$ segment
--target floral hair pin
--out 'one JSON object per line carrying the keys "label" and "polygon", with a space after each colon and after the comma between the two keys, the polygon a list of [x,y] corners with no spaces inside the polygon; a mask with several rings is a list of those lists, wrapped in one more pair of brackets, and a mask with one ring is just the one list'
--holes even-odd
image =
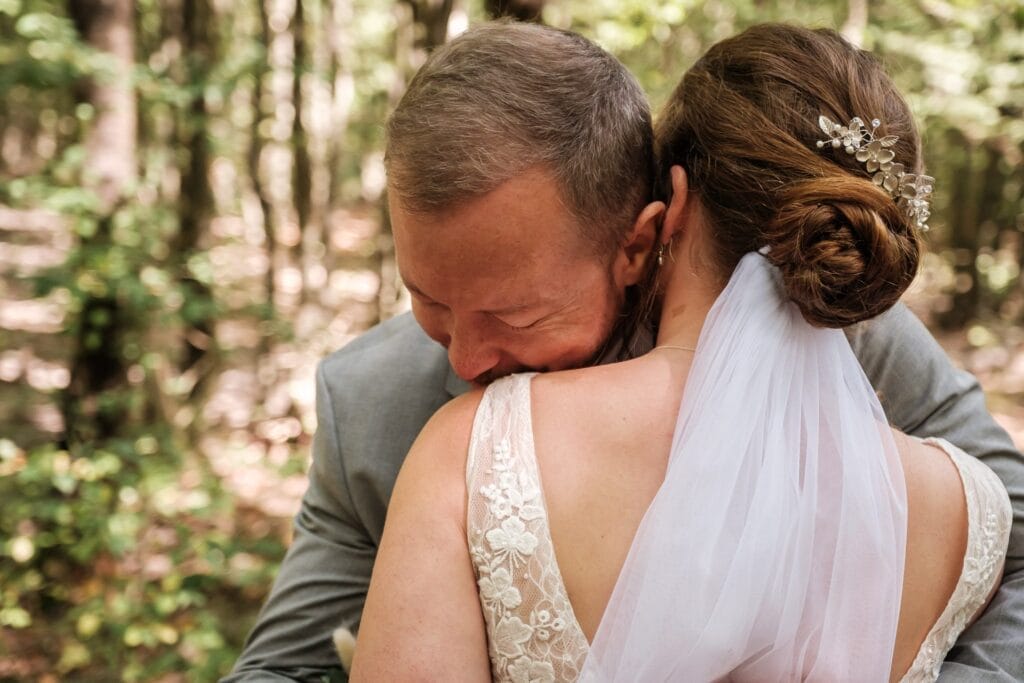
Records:
{"label": "floral hair pin", "polygon": [[875,133],[881,122],[876,118],[871,121],[872,129],[867,129],[859,117],[853,117],[845,127],[822,115],[818,120],[820,129],[830,138],[817,141],[816,145],[820,149],[828,145],[836,149],[843,148],[847,154],[854,155],[858,161],[864,163],[868,172],[873,174],[872,181],[887,191],[921,231],[928,231],[927,219],[930,215],[930,202],[935,178],[925,175],[907,173],[903,164],[893,162],[895,155],[891,148],[895,145],[899,138],[893,135],[876,137]]}

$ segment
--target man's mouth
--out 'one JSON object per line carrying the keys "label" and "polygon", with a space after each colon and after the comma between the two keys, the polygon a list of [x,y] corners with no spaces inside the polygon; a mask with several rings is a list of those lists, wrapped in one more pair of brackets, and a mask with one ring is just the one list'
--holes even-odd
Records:
{"label": "man's mouth", "polygon": [[540,369],[529,368],[524,366],[506,370],[492,371],[485,372],[468,382],[475,387],[484,387],[497,380],[515,373],[528,372],[547,372],[549,368],[538,368]]}

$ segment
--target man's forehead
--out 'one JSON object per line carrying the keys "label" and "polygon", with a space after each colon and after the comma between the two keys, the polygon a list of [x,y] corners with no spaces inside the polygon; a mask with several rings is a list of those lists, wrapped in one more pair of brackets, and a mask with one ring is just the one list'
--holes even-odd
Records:
{"label": "man's forehead", "polygon": [[552,242],[561,237],[579,237],[585,230],[564,200],[557,181],[552,174],[542,167],[532,167],[509,178],[487,192],[468,194],[465,198],[439,206],[416,206],[389,190],[388,200],[394,222],[408,228],[424,227],[434,229],[478,223],[480,228],[520,230],[528,229],[532,226],[540,226]]}

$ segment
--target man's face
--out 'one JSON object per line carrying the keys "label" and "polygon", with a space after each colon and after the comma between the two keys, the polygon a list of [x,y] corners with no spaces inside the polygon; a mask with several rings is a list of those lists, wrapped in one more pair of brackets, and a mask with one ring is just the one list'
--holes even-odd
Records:
{"label": "man's face", "polygon": [[412,297],[412,312],[427,334],[446,348],[454,371],[463,379],[482,385],[509,373],[526,370],[558,370],[584,365],[594,356],[609,334],[620,305],[625,285],[617,286],[608,259],[601,259],[582,240],[575,217],[563,206],[553,180],[543,171],[531,170],[510,180],[489,193],[437,213],[406,212],[394,199],[390,205],[398,266]]}

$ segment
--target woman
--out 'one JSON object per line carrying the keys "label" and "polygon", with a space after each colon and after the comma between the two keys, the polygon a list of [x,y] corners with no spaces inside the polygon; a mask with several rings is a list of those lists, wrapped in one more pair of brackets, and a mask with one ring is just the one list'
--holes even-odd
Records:
{"label": "woman", "polygon": [[927,220],[930,179],[919,174],[918,137],[906,105],[876,61],[832,33],[767,24],[716,45],[687,73],[658,124],[657,137],[669,199],[651,271],[661,298],[655,351],[631,361],[583,370],[507,378],[446,405],[423,431],[398,477],[365,611],[353,679],[508,680],[934,680],[946,652],[998,584],[1010,523],[1009,501],[998,479],[980,463],[942,441],[919,442],[891,430],[839,327],[863,321],[891,307],[912,280],[918,261],[918,234]]}

